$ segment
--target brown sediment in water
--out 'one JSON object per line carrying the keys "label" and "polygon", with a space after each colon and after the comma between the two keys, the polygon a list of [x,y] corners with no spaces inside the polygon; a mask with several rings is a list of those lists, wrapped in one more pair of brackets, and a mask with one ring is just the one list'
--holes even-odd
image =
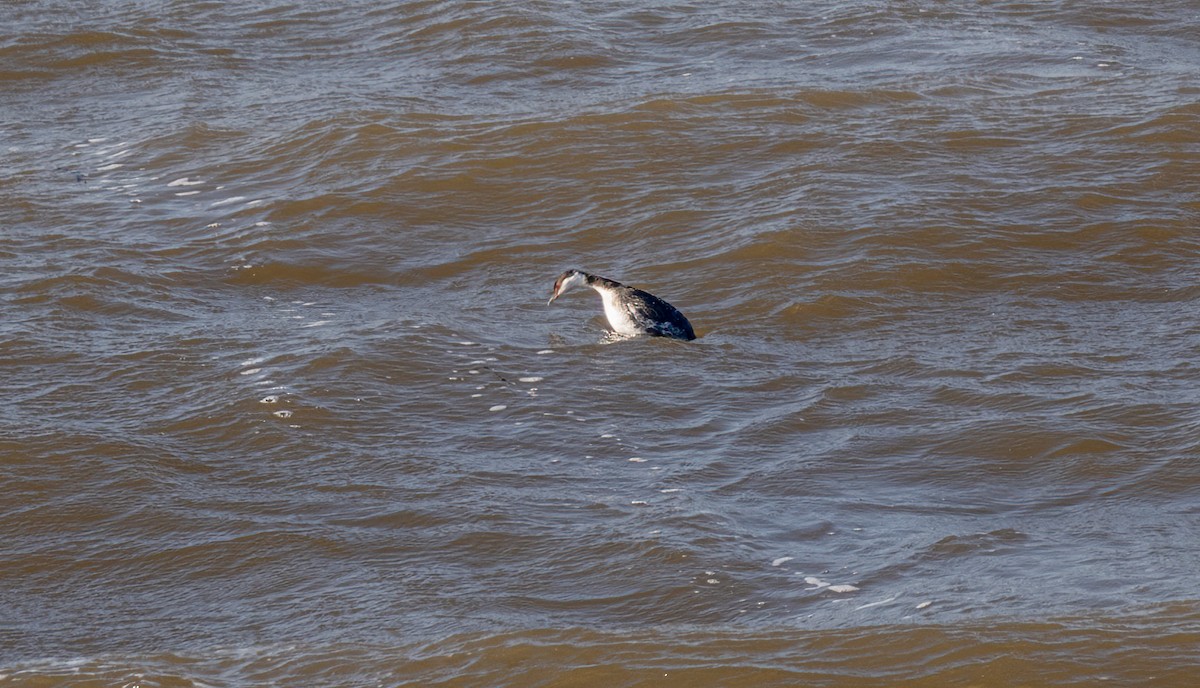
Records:
{"label": "brown sediment in water", "polygon": [[[5,156],[0,163],[0,368],[4,373],[0,476],[4,489],[0,685],[389,683],[418,685],[946,685],[1187,684],[1195,635],[1196,370],[1198,269],[1194,10],[1189,3],[886,7],[871,3],[689,6],[370,3],[324,8],[269,2],[243,6],[185,2],[136,13],[122,4],[12,7],[3,54]],[[594,305],[545,309],[545,288],[564,265],[582,265],[670,298],[704,336],[687,347],[650,339],[610,341]]]}

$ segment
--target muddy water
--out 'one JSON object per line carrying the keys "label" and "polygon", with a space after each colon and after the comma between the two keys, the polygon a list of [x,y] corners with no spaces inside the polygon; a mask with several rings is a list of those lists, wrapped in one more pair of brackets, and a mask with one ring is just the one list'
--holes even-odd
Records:
{"label": "muddy water", "polygon": [[[1127,8],[1101,2],[704,4],[360,2],[331,6],[263,1],[236,4],[114,1],[93,5],[27,1],[5,5],[0,43],[0,372],[0,685],[580,685],[1191,685],[1200,643],[1200,371],[1200,239],[1200,50],[1193,2]],[[689,315],[699,340],[611,339],[594,293],[573,292],[546,307],[554,276],[574,266],[652,290]]]}

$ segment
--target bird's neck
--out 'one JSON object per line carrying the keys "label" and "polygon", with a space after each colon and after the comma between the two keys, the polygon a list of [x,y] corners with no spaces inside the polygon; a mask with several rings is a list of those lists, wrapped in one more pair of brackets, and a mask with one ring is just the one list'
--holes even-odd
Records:
{"label": "bird's neck", "polygon": [[594,289],[601,292],[620,288],[624,286],[620,283],[607,278],[587,273],[584,273],[585,283]]}

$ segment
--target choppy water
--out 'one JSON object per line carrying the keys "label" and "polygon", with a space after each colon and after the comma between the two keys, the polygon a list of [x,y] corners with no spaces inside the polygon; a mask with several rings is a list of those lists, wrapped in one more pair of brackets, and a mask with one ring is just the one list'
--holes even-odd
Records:
{"label": "choppy water", "polygon": [[[0,371],[0,685],[847,686],[1192,685],[1200,648],[1200,238],[1200,11],[1194,2],[897,3],[191,2],[112,0],[100,3],[8,2],[0,10]],[[678,306],[698,328],[698,341],[608,340],[595,295],[573,292],[546,308],[553,277],[573,266],[648,288]]]}

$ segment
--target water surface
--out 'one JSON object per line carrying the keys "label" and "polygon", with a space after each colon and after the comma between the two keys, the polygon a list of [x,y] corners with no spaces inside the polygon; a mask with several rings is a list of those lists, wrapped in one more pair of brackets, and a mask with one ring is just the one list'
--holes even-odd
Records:
{"label": "water surface", "polygon": [[[501,685],[1191,685],[1200,635],[1200,541],[1199,242],[1200,114],[1196,7],[1184,1],[1131,9],[1106,3],[583,3],[352,2],[329,6],[261,0],[242,4],[116,0],[92,5],[23,1],[1,9],[0,231],[0,485],[0,685]],[[555,275],[574,266],[651,290],[688,314],[699,340],[609,339],[597,297],[581,290],[545,306]]]}

